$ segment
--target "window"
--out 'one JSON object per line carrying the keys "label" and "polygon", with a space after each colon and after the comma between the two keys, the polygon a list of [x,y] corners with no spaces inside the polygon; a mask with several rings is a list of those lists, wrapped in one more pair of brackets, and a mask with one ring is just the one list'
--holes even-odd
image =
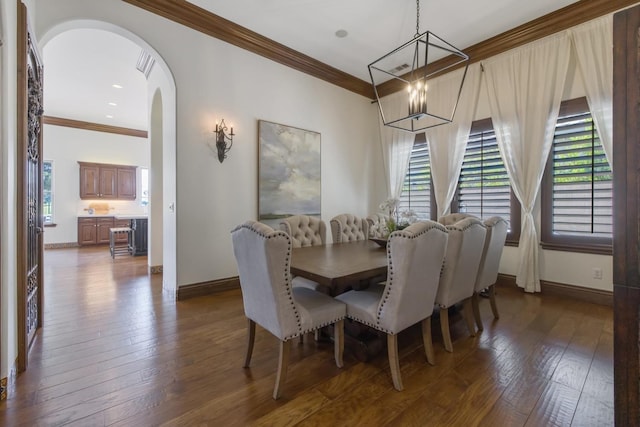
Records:
{"label": "window", "polygon": [[141,180],[140,178],[141,186],[141,190],[140,195],[141,193],[140,202],[141,206],[148,206],[149,202],[149,173],[148,175],[149,170],[146,168],[140,168],[140,172]]}
{"label": "window", "polygon": [[612,173],[601,144],[585,98],[562,102],[553,142],[543,180],[541,205],[542,209],[542,248],[582,252],[611,254],[612,238]]}
{"label": "window", "polygon": [[485,219],[495,216],[503,217],[509,224],[507,242],[514,243],[518,241],[520,232],[520,204],[511,190],[509,179],[499,151],[497,142],[491,119],[475,121],[472,125],[459,178],[457,191],[452,204],[452,212],[467,213]]}
{"label": "window", "polygon": [[411,155],[408,169],[403,186],[403,190],[400,199],[400,211],[411,209],[415,212],[419,219],[423,220],[428,219],[434,219],[436,212],[435,205],[432,200],[432,191],[429,154],[428,145],[424,133],[416,136]]}
{"label": "window", "polygon": [[42,214],[44,218],[44,224],[53,224],[53,203],[54,199],[53,194],[53,161],[43,161],[42,180],[43,178],[43,209]]}

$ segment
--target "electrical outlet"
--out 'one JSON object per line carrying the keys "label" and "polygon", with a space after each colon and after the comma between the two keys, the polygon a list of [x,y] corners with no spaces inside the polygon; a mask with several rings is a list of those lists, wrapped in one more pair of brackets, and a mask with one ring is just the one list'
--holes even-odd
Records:
{"label": "electrical outlet", "polygon": [[601,280],[602,278],[602,269],[600,268],[593,268],[592,273],[593,278],[596,279]]}

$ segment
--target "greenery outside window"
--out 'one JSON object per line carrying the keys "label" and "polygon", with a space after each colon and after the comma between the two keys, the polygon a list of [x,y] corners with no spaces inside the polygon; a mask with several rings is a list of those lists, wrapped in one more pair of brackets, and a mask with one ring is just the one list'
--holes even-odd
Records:
{"label": "greenery outside window", "polygon": [[542,183],[541,208],[542,248],[579,252],[612,254],[612,172],[607,160],[585,98],[579,98],[562,103],[555,131],[554,139]]}
{"label": "greenery outside window", "polygon": [[428,145],[424,133],[416,135],[411,155],[408,169],[405,178],[399,206],[399,211],[412,210],[420,220],[424,220],[435,219],[436,211],[432,189],[431,172]]}
{"label": "greenery outside window", "polygon": [[494,216],[499,216],[505,219],[509,225],[507,244],[517,244],[520,234],[520,203],[512,192],[507,172],[500,154],[491,118],[473,122],[466,149],[457,189],[451,208],[452,212],[468,213],[484,220]]}
{"label": "greenery outside window", "polygon": [[43,183],[43,210],[44,224],[53,224],[53,215],[54,211],[53,206],[54,199],[53,194],[53,161],[44,160],[43,163],[42,175]]}

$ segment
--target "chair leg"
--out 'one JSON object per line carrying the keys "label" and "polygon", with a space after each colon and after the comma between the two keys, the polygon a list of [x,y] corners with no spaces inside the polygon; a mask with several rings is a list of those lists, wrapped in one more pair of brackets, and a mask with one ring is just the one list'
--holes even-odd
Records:
{"label": "chair leg", "polygon": [[423,343],[425,350],[426,357],[429,364],[435,365],[434,349],[433,347],[431,327],[431,315],[425,319],[423,319],[421,327],[422,327],[422,331]]}
{"label": "chair leg", "polygon": [[342,368],[343,366],[344,339],[344,318],[334,324],[334,355],[337,367]]}
{"label": "chair leg", "polygon": [[491,285],[489,288],[490,303],[493,314],[495,319],[499,319],[499,314],[496,301],[495,294],[495,285]]}
{"label": "chair leg", "polygon": [[397,343],[397,335],[393,334],[387,334],[387,338],[388,356],[391,373],[392,378],[395,389],[399,391],[403,391],[403,386],[401,376],[399,364],[398,352]]}
{"label": "chair leg", "polygon": [[273,395],[273,399],[277,400],[281,394],[282,387],[286,380],[289,358],[289,354],[291,345],[291,340],[286,341],[280,341],[280,350],[279,355],[278,368],[274,390]]}
{"label": "chair leg", "polygon": [[254,344],[255,336],[256,323],[252,320],[248,318],[248,335],[247,348],[244,366],[245,368],[249,367],[252,355],[253,348]]}
{"label": "chair leg", "polygon": [[482,320],[480,315],[479,302],[479,295],[477,292],[473,294],[472,299],[472,305],[475,321],[479,331],[483,331],[483,325]]}
{"label": "chair leg", "polygon": [[441,328],[445,349],[449,352],[453,352],[453,348],[450,334],[448,312],[448,308],[440,308],[440,318]]}
{"label": "chair leg", "polygon": [[474,337],[476,336],[475,325],[473,318],[473,314],[471,304],[471,296],[463,301],[463,310],[465,319],[470,336]]}

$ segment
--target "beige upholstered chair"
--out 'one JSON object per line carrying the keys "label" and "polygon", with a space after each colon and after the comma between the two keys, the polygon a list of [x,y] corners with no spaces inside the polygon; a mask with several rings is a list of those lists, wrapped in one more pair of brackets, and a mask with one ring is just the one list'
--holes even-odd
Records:
{"label": "beige upholstered chair", "polygon": [[369,233],[369,237],[374,238],[383,238],[387,236],[388,232],[387,226],[388,216],[380,213],[367,216],[366,220],[368,223]]}
{"label": "beige upholstered chair", "polygon": [[479,294],[483,289],[488,289],[489,293],[490,303],[494,318],[498,319],[499,315],[495,298],[494,284],[496,283],[500,261],[507,235],[508,229],[508,224],[503,218],[495,216],[488,219],[484,222],[487,232],[479,268],[475,285],[475,292],[472,299],[474,316],[478,329],[483,331],[483,326],[479,309]]}
{"label": "beige upholstered chair", "polygon": [[453,214],[448,214],[441,217],[438,220],[439,223],[445,226],[454,224],[460,221],[469,217],[477,218],[474,216],[469,214],[463,213],[451,213]]}
{"label": "beige upholstered chair", "polygon": [[434,359],[431,335],[431,318],[447,241],[447,231],[442,225],[431,221],[421,221],[413,224],[403,230],[391,233],[387,247],[388,265],[387,281],[385,286],[373,286],[361,291],[350,291],[335,297],[347,304],[347,317],[362,323],[387,334],[388,357],[394,386],[399,391],[403,389],[399,365],[397,346],[397,334],[415,323],[422,321],[422,332],[426,356],[429,363],[434,365]]}
{"label": "beige upholstered chair", "polygon": [[350,214],[340,214],[331,219],[330,223],[333,241],[333,243],[338,243],[362,240],[368,240],[369,232],[368,222],[364,219],[355,216]]}
{"label": "beige upholstered chair", "polygon": [[311,246],[324,245],[326,241],[326,224],[319,218],[306,215],[295,215],[283,219],[280,223],[280,229],[286,232],[292,238],[292,244],[293,248]]}
{"label": "beige upholstered chair", "polygon": [[[287,233],[291,239],[293,248],[302,247],[324,245],[326,242],[326,223],[319,218],[306,215],[295,215],[283,219],[280,223],[280,229]],[[301,286],[320,291],[329,294],[328,289],[325,289],[316,282],[302,277],[297,276],[292,278],[292,286]]]}
{"label": "beige upholstered chair", "polygon": [[334,355],[337,366],[342,367],[344,317],[346,313],[345,305],[327,295],[302,287],[291,287],[290,275],[291,240],[287,234],[255,221],[248,221],[232,231],[233,250],[237,262],[245,313],[248,320],[249,331],[246,357],[244,366],[248,367],[251,359],[255,334],[256,323],[262,326],[280,340],[280,352],[277,375],[273,395],[273,399],[278,399],[286,378],[291,339],[334,323],[334,331],[335,342]]}
{"label": "beige upholstered chair", "polygon": [[471,300],[474,293],[476,279],[483,248],[486,233],[485,226],[478,218],[469,217],[450,225],[446,226],[449,235],[446,253],[439,284],[436,302],[440,309],[440,320],[445,349],[451,353],[453,349],[449,327],[448,309],[456,303],[463,302],[465,320],[471,336],[475,336],[475,329],[471,307]]}

